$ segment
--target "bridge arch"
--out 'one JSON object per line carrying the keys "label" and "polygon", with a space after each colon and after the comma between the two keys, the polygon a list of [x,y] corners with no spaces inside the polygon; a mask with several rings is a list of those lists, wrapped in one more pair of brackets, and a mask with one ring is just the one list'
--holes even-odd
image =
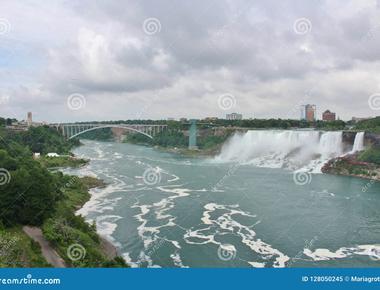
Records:
{"label": "bridge arch", "polygon": [[84,133],[95,130],[105,128],[120,128],[136,132],[144,135],[151,139],[154,137],[144,132],[128,126],[118,125],[102,125],[98,127],[93,127],[82,131],[73,135],[68,138],[69,140],[74,138]]}

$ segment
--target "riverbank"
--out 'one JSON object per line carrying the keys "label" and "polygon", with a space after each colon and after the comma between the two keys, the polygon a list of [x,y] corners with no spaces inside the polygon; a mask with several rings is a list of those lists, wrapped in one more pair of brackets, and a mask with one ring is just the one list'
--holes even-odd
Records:
{"label": "riverbank", "polygon": [[80,177],[63,175],[66,181],[63,192],[65,197],[58,203],[56,211],[53,217],[44,222],[42,229],[44,236],[51,244],[60,256],[64,259],[65,263],[71,267],[128,267],[123,258],[118,256],[117,249],[107,240],[97,233],[95,224],[89,225],[82,216],[76,216],[76,211],[84,205],[90,198],[89,190],[92,188],[105,186],[104,181],[91,177]]}
{"label": "riverbank", "polygon": [[380,165],[373,163],[369,162],[361,161],[359,157],[360,155],[358,152],[353,154],[347,154],[347,155],[329,160],[321,169],[322,173],[349,176],[368,179],[380,181]]}
{"label": "riverbank", "polygon": [[68,156],[48,157],[44,156],[36,159],[41,165],[47,168],[55,168],[70,167],[74,168],[84,166],[88,164],[89,160],[73,157],[75,156]]}
{"label": "riverbank", "polygon": [[165,152],[176,154],[188,157],[213,157],[219,154],[223,145],[224,144],[218,144],[218,145],[212,148],[204,149],[190,149],[186,148],[168,147],[154,146],[153,148],[160,151]]}

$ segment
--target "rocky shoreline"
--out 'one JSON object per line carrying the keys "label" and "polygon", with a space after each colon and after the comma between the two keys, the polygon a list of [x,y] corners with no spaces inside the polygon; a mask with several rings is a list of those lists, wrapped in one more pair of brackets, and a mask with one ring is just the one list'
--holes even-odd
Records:
{"label": "rocky shoreline", "polygon": [[380,166],[376,164],[362,161],[358,160],[359,153],[355,153],[353,154],[349,154],[329,160],[322,168],[322,173],[349,176],[368,179],[380,181]]}

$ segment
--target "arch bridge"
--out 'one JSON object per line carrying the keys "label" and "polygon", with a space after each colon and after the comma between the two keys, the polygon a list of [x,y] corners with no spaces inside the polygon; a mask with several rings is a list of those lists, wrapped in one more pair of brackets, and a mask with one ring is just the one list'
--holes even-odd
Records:
{"label": "arch bridge", "polygon": [[50,127],[54,127],[60,132],[61,132],[64,137],[68,139],[72,139],[84,133],[103,128],[121,128],[130,131],[142,134],[152,139],[156,135],[161,132],[167,129],[167,125],[138,124],[118,124],[96,123],[63,123],[59,124],[50,124]]}

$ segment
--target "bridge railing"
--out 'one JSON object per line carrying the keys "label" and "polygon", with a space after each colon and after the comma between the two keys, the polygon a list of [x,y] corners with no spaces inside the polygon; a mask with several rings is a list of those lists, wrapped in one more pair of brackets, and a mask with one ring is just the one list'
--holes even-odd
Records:
{"label": "bridge railing", "polygon": [[61,123],[59,124],[50,124],[50,127],[55,127],[60,133],[67,138],[71,138],[78,135],[90,130],[100,128],[120,128],[134,131],[138,133],[141,133],[151,138],[162,131],[167,129],[167,125],[151,124],[123,124],[125,123],[120,124],[100,123]]}

